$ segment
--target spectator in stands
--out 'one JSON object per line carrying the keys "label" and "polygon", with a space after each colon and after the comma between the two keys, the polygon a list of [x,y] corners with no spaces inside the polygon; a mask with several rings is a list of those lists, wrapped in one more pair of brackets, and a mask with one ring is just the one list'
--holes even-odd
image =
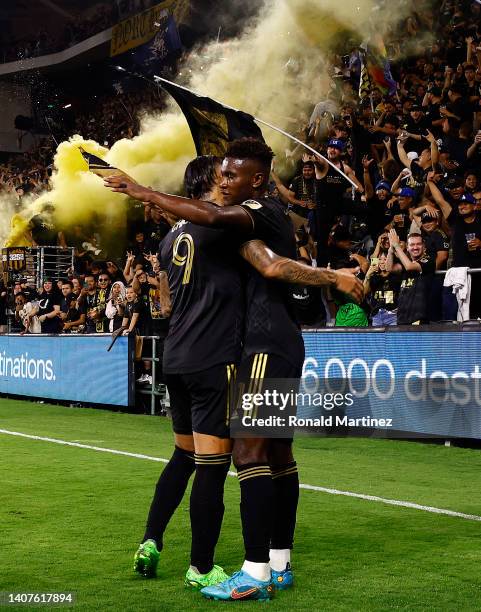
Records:
{"label": "spectator in stands", "polygon": [[397,305],[401,282],[399,276],[388,272],[386,268],[387,258],[387,252],[382,250],[377,257],[372,257],[370,266],[366,274],[364,281],[364,290],[367,301],[371,309],[372,326],[392,326],[397,324]]}
{"label": "spectator in stands", "polygon": [[401,241],[405,242],[409,231],[412,208],[417,193],[412,189],[408,187],[403,187],[395,197],[390,200],[390,207],[387,209],[385,217],[388,229],[394,228],[399,236]]}
{"label": "spectator in stands", "polygon": [[37,314],[41,325],[41,332],[49,334],[58,334],[61,330],[60,307],[60,296],[56,287],[53,282],[53,279],[48,278],[44,280],[42,287],[44,289],[39,297]]}
{"label": "spectator in stands", "polygon": [[15,321],[12,331],[19,332],[23,334],[28,333],[38,334],[42,332],[41,325],[38,315],[38,301],[28,301],[26,297],[22,292],[16,295],[15,304]]}
{"label": "spectator in stands", "polygon": [[[391,229],[389,233],[390,246],[387,254],[386,269],[389,273],[401,274],[401,287],[398,301],[397,322],[401,325],[415,325],[429,323],[429,295],[431,288],[433,275],[435,269],[434,262],[426,252],[424,242],[421,234],[417,233],[410,234],[407,239],[407,254],[401,247],[399,238],[395,230]],[[399,263],[394,262],[395,255]]]}
{"label": "spectator in stands", "polygon": [[[428,185],[434,199],[440,208],[452,232],[453,256],[453,267],[481,268],[481,219],[475,208],[477,200],[469,193],[461,195],[457,207],[451,205],[444,197],[434,181],[434,174],[430,173],[428,180]],[[470,314],[471,318],[481,317],[481,277],[476,274],[472,274],[471,283],[471,291]]]}
{"label": "spectator in stands", "polygon": [[8,324],[7,315],[8,293],[3,280],[0,280],[0,334],[4,334],[7,333],[7,322]]}
{"label": "spectator in stands", "polygon": [[146,252],[151,253],[157,253],[160,242],[168,232],[170,230],[170,226],[166,221],[164,216],[161,210],[155,207],[150,207],[146,206],[145,211],[146,215],[146,219],[144,227],[144,231]]}
{"label": "spectator in stands", "polygon": [[65,236],[56,226],[54,218],[54,205],[47,203],[42,208],[41,212],[32,218],[30,222],[32,241],[33,246],[59,246],[66,247]]}
{"label": "spectator in stands", "polygon": [[72,282],[68,280],[63,280],[61,288],[62,297],[60,301],[60,310],[59,317],[63,324],[62,329],[62,333],[70,333],[73,331],[80,331],[85,324],[85,318],[86,316],[83,307],[77,304],[77,299],[73,291],[73,286]]}
{"label": "spectator in stands", "polygon": [[[124,336],[133,334],[136,337],[135,356],[136,360],[141,360],[143,344],[141,338],[143,334],[145,322],[145,307],[143,303],[139,298],[132,286],[128,286],[126,292],[126,302],[122,327],[125,327],[123,334]],[[152,385],[153,381],[149,373],[144,371],[137,382],[146,382]]]}
{"label": "spectator in stands", "polygon": [[285,187],[275,172],[271,173],[282,200],[288,204],[289,208],[289,213],[295,229],[307,224],[309,212],[315,208],[317,200],[317,181],[315,175],[315,167],[313,161],[308,160],[303,162],[301,174],[295,176],[288,188]]}
{"label": "spectator in stands", "polygon": [[103,331],[103,317],[104,313],[101,307],[99,309],[99,292],[95,278],[92,274],[85,277],[85,284],[81,291],[80,296],[78,299],[79,308],[85,311],[86,316],[85,327],[85,333],[97,333],[98,328]]}
{"label": "spectator in stands", "polygon": [[125,313],[126,297],[126,289],[124,283],[120,281],[115,281],[112,285],[106,306],[105,314],[109,322],[109,331],[112,333],[121,327]]}

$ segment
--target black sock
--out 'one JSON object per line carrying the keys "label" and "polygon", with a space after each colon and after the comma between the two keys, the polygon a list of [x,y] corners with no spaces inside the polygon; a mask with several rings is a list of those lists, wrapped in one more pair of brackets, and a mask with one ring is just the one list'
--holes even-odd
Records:
{"label": "black sock", "polygon": [[213,568],[215,548],[219,537],[224,513],[224,505],[223,501],[224,485],[231,461],[231,456],[230,454],[213,454],[203,455],[195,454],[196,472],[192,488],[190,503],[190,511],[192,535],[191,564],[202,574],[206,574]]}
{"label": "black sock", "polygon": [[252,463],[237,467],[241,493],[241,502],[240,507],[244,542],[247,561],[263,563],[269,562],[270,527],[272,518],[273,486],[270,467],[267,463]]}
{"label": "black sock", "polygon": [[277,466],[272,468],[272,477],[274,488],[274,506],[276,510],[272,517],[271,528],[271,548],[276,549],[291,549],[293,546],[294,534],[296,523],[296,517],[299,495],[299,480],[297,466],[296,462],[294,461],[282,466]]}
{"label": "black sock", "polygon": [[193,452],[184,450],[176,446],[173,455],[161,474],[158,480],[148,516],[145,534],[143,540],[152,539],[156,541],[158,550],[162,550],[162,541],[164,532],[170,520],[176,509],[182,500],[190,478],[195,469],[194,456]]}

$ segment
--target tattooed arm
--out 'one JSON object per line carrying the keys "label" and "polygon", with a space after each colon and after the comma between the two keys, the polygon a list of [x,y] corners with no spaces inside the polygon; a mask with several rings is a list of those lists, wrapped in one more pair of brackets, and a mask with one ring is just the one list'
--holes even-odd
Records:
{"label": "tattooed arm", "polygon": [[314,268],[288,258],[281,257],[273,252],[261,240],[251,240],[243,245],[240,250],[241,256],[247,261],[265,278],[283,281],[287,283],[316,286],[330,286],[352,297],[358,302],[362,300],[363,292],[363,285],[354,275],[324,268]]}

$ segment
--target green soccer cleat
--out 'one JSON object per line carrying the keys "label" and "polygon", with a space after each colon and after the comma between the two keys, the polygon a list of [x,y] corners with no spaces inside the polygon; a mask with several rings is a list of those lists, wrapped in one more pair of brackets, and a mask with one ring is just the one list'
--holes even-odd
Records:
{"label": "green soccer cleat", "polygon": [[199,590],[205,587],[216,585],[230,578],[220,566],[214,565],[211,571],[205,574],[200,574],[191,567],[187,571],[184,582],[186,586],[194,589]]}
{"label": "green soccer cleat", "polygon": [[151,578],[155,577],[160,555],[155,541],[149,539],[140,545],[134,556],[134,571],[144,577]]}

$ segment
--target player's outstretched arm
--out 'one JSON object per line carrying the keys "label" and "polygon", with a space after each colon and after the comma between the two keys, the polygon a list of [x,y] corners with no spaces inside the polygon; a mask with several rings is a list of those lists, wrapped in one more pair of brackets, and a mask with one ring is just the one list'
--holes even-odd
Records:
{"label": "player's outstretched arm", "polygon": [[281,257],[268,248],[261,240],[252,240],[241,246],[240,255],[247,261],[265,278],[273,279],[295,284],[317,286],[330,286],[346,294],[358,302],[362,301],[363,295],[363,285],[353,274],[322,268],[315,268],[285,257]]}
{"label": "player's outstretched arm", "polygon": [[104,179],[104,185],[115,192],[124,193],[135,199],[155,206],[176,216],[201,226],[216,227],[235,227],[249,231],[253,228],[250,215],[239,206],[219,207],[211,203],[162,193],[128,181],[123,176],[111,176]]}

